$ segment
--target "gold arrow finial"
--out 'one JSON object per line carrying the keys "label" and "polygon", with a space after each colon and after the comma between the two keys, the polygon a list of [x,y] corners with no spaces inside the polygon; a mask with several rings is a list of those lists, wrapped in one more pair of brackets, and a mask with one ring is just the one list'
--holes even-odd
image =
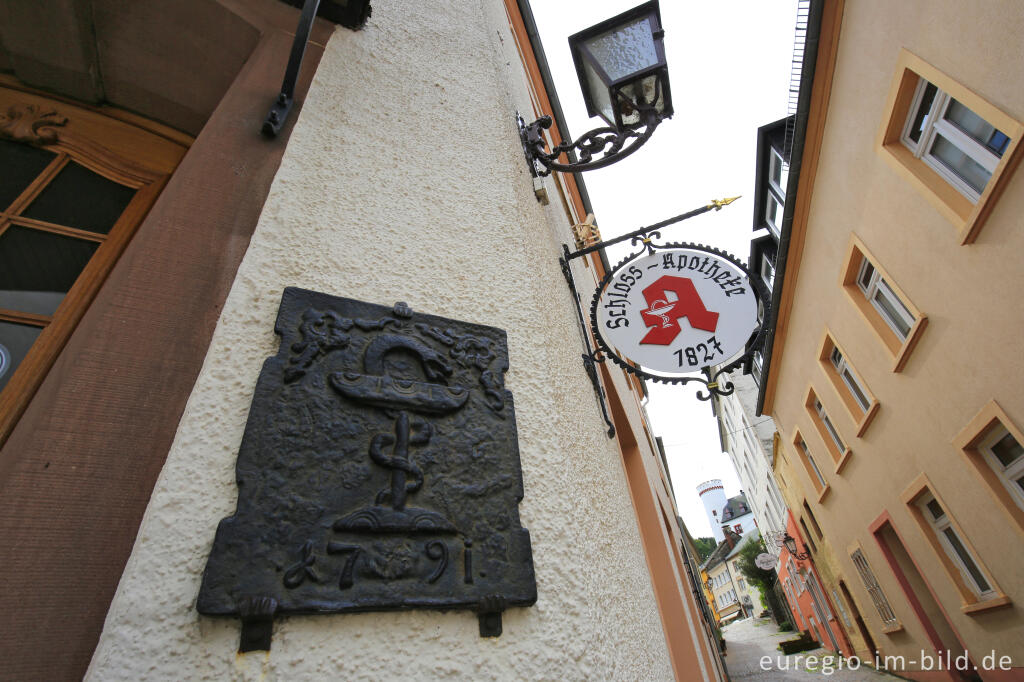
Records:
{"label": "gold arrow finial", "polygon": [[736,196],[730,198],[719,200],[712,200],[710,204],[706,208],[712,208],[717,211],[721,209],[722,207],[731,204],[742,196]]}

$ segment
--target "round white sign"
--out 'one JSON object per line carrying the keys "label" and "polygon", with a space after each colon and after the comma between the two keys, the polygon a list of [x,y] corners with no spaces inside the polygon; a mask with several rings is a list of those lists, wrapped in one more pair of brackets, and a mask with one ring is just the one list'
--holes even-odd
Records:
{"label": "round white sign", "polygon": [[730,260],[699,247],[661,249],[619,265],[597,293],[592,311],[597,334],[611,352],[645,369],[670,374],[686,374],[724,362],[741,352],[757,325],[757,296],[744,272]]}
{"label": "round white sign", "polygon": [[768,553],[760,553],[755,559],[755,565],[762,570],[770,570],[774,568],[776,562],[775,557]]}

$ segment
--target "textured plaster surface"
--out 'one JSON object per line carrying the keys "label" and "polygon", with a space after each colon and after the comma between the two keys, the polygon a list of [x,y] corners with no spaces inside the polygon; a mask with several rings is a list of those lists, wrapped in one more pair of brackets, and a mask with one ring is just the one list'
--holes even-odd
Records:
{"label": "textured plaster surface", "polygon": [[[544,208],[535,200],[513,121],[514,109],[531,110],[502,3],[452,0],[438,3],[376,2],[371,22],[360,32],[338,29],[327,47],[249,248],[233,286],[107,619],[87,679],[264,680],[343,679],[671,679],[672,671],[618,449],[605,435],[600,412],[580,361],[581,343],[570,296],[557,264],[560,242],[569,240],[568,223],[558,200]],[[236,507],[235,460],[258,372],[279,345],[272,328],[283,287],[291,285],[383,304],[404,300],[415,309],[507,329],[511,364],[506,383],[515,396],[525,491],[520,518],[531,534],[538,587],[536,606],[506,610],[502,637],[481,639],[473,613],[424,611],[280,618],[275,623],[272,651],[237,655],[239,623],[198,616],[193,606],[217,523]]]}

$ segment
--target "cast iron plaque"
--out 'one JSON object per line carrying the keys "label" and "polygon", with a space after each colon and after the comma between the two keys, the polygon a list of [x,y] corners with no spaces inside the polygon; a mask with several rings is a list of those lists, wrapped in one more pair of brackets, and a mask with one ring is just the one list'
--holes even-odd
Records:
{"label": "cast iron plaque", "polygon": [[206,615],[236,615],[243,619],[242,650],[268,648],[273,615],[426,608],[476,610],[480,615],[480,635],[500,635],[500,614],[506,605],[529,606],[537,600],[529,532],[521,527],[518,512],[523,490],[512,394],[503,387],[509,358],[504,330],[414,312],[402,303],[387,307],[289,287],[284,292],[275,328],[282,340],[277,354],[264,361],[237,458],[238,503],[235,514],[220,521],[202,582],[196,609]]}

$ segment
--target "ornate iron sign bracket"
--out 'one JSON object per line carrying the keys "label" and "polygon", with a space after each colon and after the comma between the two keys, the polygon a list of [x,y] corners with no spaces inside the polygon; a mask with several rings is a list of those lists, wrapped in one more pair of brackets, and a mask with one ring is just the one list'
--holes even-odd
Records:
{"label": "ornate iron sign bracket", "polygon": [[[593,368],[595,362],[603,362],[609,357],[626,371],[655,382],[684,385],[691,383],[702,384],[708,391],[697,390],[697,398],[708,401],[713,393],[722,396],[730,395],[734,390],[733,384],[722,378],[744,364],[755,348],[759,348],[767,329],[760,325],[742,353],[711,374],[710,368],[704,368],[701,375],[668,375],[654,373],[622,359],[609,346],[598,327],[596,303],[599,295],[617,273],[626,265],[640,256],[655,254],[659,250],[682,248],[695,249],[728,261],[746,275],[767,316],[769,293],[758,278],[751,278],[747,266],[734,257],[714,248],[679,243],[659,244],[653,240],[662,238],[659,229],[713,210],[718,210],[738,199],[734,197],[726,200],[716,200],[702,207],[615,238],[611,239],[571,252],[563,244],[563,256],[559,259],[564,273],[576,300],[582,327],[594,335],[597,348],[591,346],[589,333],[583,333],[587,352],[583,357],[588,374],[595,383],[607,421],[607,409]],[[607,274],[597,288],[592,306],[589,327],[582,320],[582,313],[568,261],[627,240],[640,249],[624,259]]]}
{"label": "ornate iron sign bracket", "polygon": [[586,330],[587,326],[584,320],[579,294],[576,287],[569,263],[570,254],[567,246],[563,244],[563,250],[564,254],[560,261],[563,274],[570,288],[576,309],[586,351],[581,357],[587,374],[590,379],[599,402],[604,420],[608,427],[607,435],[611,439],[615,434],[615,427],[610,418],[607,407],[605,391],[598,378],[596,363],[603,361],[604,357],[599,357],[601,351],[595,351],[591,345],[589,335]]}
{"label": "ornate iron sign bracket", "polygon": [[268,649],[275,615],[414,609],[468,609],[478,613],[480,636],[500,636],[502,610],[535,603],[536,589],[529,532],[520,525],[518,510],[523,488],[512,394],[503,387],[508,361],[506,333],[500,329],[417,313],[401,302],[392,308],[288,287],[284,292],[275,330],[282,337],[278,353],[264,361],[235,466],[239,492],[236,512],[219,524],[200,589],[196,610],[205,615],[236,616],[242,619],[241,651]]}

